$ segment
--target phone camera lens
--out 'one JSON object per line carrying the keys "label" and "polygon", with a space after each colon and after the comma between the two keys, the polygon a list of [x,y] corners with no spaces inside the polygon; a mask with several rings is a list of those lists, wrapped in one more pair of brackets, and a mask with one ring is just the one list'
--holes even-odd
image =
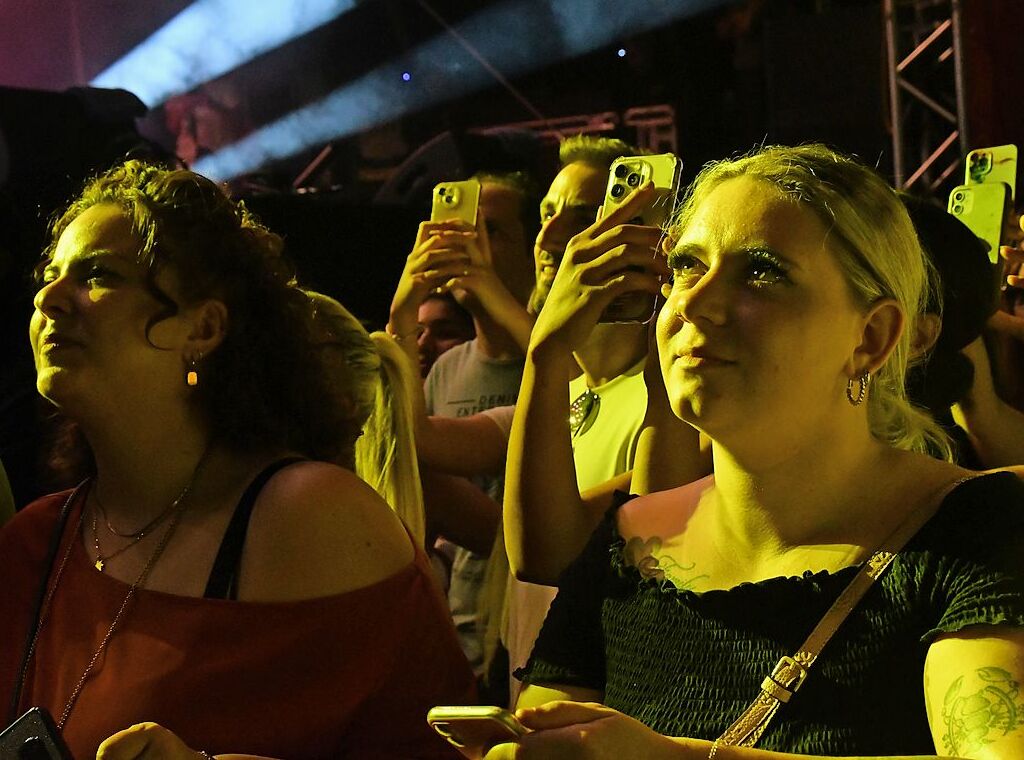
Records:
{"label": "phone camera lens", "polygon": [[628,175],[627,182],[629,186],[634,188],[638,186],[640,182],[640,175],[635,172]]}
{"label": "phone camera lens", "polygon": [[965,196],[963,191],[959,191],[954,194],[954,200],[959,202],[963,201]]}
{"label": "phone camera lens", "polygon": [[624,164],[620,164],[615,167],[615,176],[621,179],[625,177],[629,172],[629,168]]}
{"label": "phone camera lens", "polygon": [[610,193],[611,197],[617,199],[621,198],[625,194],[626,190],[625,186],[617,183],[612,186]]}
{"label": "phone camera lens", "polygon": [[958,214],[962,213],[964,209],[963,205],[959,204],[954,204],[953,208],[952,209],[954,214]]}

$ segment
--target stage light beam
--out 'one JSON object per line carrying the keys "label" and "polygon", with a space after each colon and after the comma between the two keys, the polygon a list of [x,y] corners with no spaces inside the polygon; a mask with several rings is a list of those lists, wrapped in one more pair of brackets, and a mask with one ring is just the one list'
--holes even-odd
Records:
{"label": "stage light beam", "polygon": [[335,19],[355,6],[354,0],[198,0],[178,14],[143,42],[92,80],[92,86],[125,89],[135,94],[149,107],[154,107],[174,95],[186,92],[237,67],[258,56]]}
{"label": "stage light beam", "polygon": [[[374,70],[317,101],[259,129],[239,141],[197,161],[191,168],[216,180],[227,180],[258,169],[271,161],[286,158],[317,145],[362,131],[405,115],[476,91],[494,83],[492,77],[478,61],[448,34],[442,34],[422,44],[409,53]],[[594,3],[590,0],[511,0],[479,12],[455,28],[455,32],[507,77],[522,74],[560,60],[582,55],[618,40],[725,4],[731,0],[631,0],[627,3]],[[418,87],[404,87],[403,72],[417,71]]]}

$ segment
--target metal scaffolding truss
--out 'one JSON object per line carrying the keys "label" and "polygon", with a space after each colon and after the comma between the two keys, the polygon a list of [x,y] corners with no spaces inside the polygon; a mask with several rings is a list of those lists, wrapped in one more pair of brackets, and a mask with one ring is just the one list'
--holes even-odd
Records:
{"label": "metal scaffolding truss", "polygon": [[887,62],[893,144],[894,180],[898,188],[920,187],[934,192],[958,169],[968,149],[963,63],[960,0],[883,0],[888,53]]}

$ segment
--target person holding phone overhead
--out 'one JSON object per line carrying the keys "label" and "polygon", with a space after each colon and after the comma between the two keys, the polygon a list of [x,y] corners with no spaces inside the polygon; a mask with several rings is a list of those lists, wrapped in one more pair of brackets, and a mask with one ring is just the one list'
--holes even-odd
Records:
{"label": "person holding phone overhead", "polygon": [[363,757],[442,758],[453,754],[425,725],[424,713],[439,700],[474,699],[472,678],[423,555],[392,510],[350,470],[327,462],[349,452],[360,433],[359,411],[325,369],[322,331],[314,328],[312,300],[296,286],[281,253],[282,242],[209,180],[188,171],[168,171],[132,160],[94,179],[56,222],[43,260],[30,330],[40,393],[74,423],[94,463],[87,479],[73,491],[44,497],[19,512],[0,532],[0,692],[9,703],[8,722],[34,705],[50,710],[75,757],[187,759],[223,752],[285,758]]}
{"label": "person holding phone overhead", "polygon": [[[896,193],[871,170],[820,145],[768,148],[705,167],[690,189],[673,226],[667,262],[672,275],[656,330],[661,366],[673,412],[711,438],[716,473],[686,486],[637,498],[611,512],[567,571],[526,669],[518,719],[532,731],[514,744],[498,745],[486,757],[522,760],[625,757],[744,760],[820,757],[904,758],[926,756],[1003,760],[1024,756],[1024,553],[1024,485],[1011,473],[977,475],[922,452],[949,449],[940,429],[905,400],[904,378],[932,278],[912,225]],[[645,200],[642,188],[631,200],[572,241],[561,270],[531,338],[527,367],[560,360],[565,348],[624,287],[658,289],[657,270],[630,271],[644,260],[640,248],[605,234]],[[841,594],[855,603],[829,611]]]}

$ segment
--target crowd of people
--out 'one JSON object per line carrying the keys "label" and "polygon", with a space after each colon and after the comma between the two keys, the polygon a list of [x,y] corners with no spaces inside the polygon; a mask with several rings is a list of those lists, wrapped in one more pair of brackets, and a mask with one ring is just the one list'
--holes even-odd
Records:
{"label": "crowd of people", "polygon": [[[50,459],[81,482],[15,510],[0,496],[0,693],[9,699],[6,726],[31,707],[46,708],[76,758],[440,758],[460,755],[425,722],[431,706],[486,704],[514,709],[527,734],[478,749],[487,759],[936,757],[1007,760],[1024,754],[1024,420],[1011,364],[1024,337],[1024,252],[1013,238],[995,268],[974,233],[931,202],[898,193],[873,170],[822,145],[768,146],[703,168],[664,229],[638,222],[654,188],[643,184],[616,208],[602,208],[610,165],[642,151],[618,139],[580,135],[562,139],[559,169],[546,188],[524,172],[481,173],[478,222],[424,221],[411,244],[384,329],[372,333],[336,299],[301,287],[282,240],[214,183],[190,171],[127,161],[94,178],[54,223],[39,265],[30,334],[39,392],[59,413],[62,433]],[[660,306],[649,323],[604,321],[609,305],[633,292],[647,292]]]}

